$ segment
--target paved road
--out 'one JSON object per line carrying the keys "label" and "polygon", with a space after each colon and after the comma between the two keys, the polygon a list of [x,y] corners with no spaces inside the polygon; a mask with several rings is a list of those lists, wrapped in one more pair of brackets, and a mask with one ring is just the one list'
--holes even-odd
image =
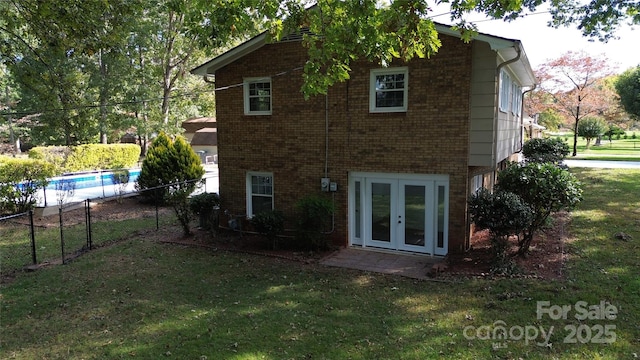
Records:
{"label": "paved road", "polygon": [[570,167],[577,167],[600,168],[619,168],[640,169],[640,162],[630,161],[614,161],[592,160],[572,160],[564,160],[564,164]]}

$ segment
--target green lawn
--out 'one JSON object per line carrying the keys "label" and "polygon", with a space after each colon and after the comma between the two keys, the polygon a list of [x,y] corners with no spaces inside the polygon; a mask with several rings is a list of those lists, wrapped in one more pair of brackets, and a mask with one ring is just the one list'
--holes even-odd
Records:
{"label": "green lawn", "polygon": [[[628,132],[627,139],[612,139],[612,141],[603,138],[600,146],[594,146],[595,140],[592,140],[591,145],[588,150],[586,147],[586,140],[580,137],[578,138],[577,149],[577,156],[573,157],[569,156],[568,159],[614,160],[640,161],[640,132],[637,132],[637,139],[632,139],[632,132]],[[569,146],[572,153],[573,149],[573,134],[566,134],[559,137],[565,140]]]}
{"label": "green lawn", "polygon": [[[21,275],[0,288],[0,358],[15,359],[431,359],[632,359],[640,355],[640,265],[638,258],[640,239],[640,171],[583,169],[575,172],[585,185],[585,200],[574,213],[569,232],[576,238],[565,247],[571,255],[563,282],[520,278],[425,281],[292,262],[276,259],[158,243],[135,236],[117,245],[93,251],[68,264]],[[572,306],[565,319],[552,320],[549,315],[536,316],[538,301],[548,301],[550,306]],[[579,300],[595,307],[591,317],[601,317],[600,302],[605,302],[605,310],[617,309],[616,319],[575,319],[582,314]],[[501,325],[512,331],[507,340],[496,340],[482,331]],[[634,238],[629,241],[615,240],[614,235],[622,231]],[[535,328],[538,336],[532,340],[519,339],[520,329],[533,337]],[[549,343],[545,344],[539,329],[547,333],[553,327]],[[579,330],[574,337],[570,332],[572,326]],[[609,339],[612,343],[591,343]]]}

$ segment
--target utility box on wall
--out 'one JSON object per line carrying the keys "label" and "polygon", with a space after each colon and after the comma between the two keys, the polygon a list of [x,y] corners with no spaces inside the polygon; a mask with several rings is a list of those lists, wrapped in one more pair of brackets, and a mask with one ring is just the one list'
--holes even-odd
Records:
{"label": "utility box on wall", "polygon": [[328,192],[330,189],[330,179],[328,178],[321,178],[321,190],[324,192]]}
{"label": "utility box on wall", "polygon": [[331,183],[330,178],[321,178],[321,190],[324,192],[333,192],[337,191],[337,184],[336,182],[332,182]]}

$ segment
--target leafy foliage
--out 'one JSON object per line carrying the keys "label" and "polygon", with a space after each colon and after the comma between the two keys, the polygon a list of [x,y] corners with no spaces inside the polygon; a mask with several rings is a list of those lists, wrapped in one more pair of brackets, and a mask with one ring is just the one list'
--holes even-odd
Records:
{"label": "leafy foliage", "polygon": [[186,235],[191,233],[189,226],[191,215],[188,197],[195,190],[196,183],[205,173],[198,156],[182,137],[178,137],[174,142],[164,133],[160,133],[154,141],[143,162],[141,171],[138,180],[137,187],[145,198],[150,199],[158,203],[167,202],[172,205]]}
{"label": "leafy foliage", "polygon": [[38,190],[46,186],[50,177],[54,176],[55,168],[52,164],[45,161],[32,159],[19,159],[0,157],[0,212],[7,213],[20,213],[32,209],[35,205],[37,201],[36,197]]}
{"label": "leafy foliage", "polygon": [[540,81],[540,91],[545,92],[554,99],[549,105],[557,111],[573,121],[574,138],[572,155],[577,156],[578,127],[580,122],[587,117],[606,112],[610,105],[610,89],[606,84],[606,77],[611,74],[612,70],[607,60],[599,57],[592,57],[583,52],[569,52],[545,64],[536,72],[536,76]]}
{"label": "leafy foliage", "polygon": [[138,162],[141,150],[139,145],[132,144],[90,144],[69,147],[63,146],[35,147],[29,151],[29,157],[31,158],[44,160],[52,163],[58,168],[60,172],[72,172],[90,170],[127,168],[135,166]]}
{"label": "leafy foliage", "polygon": [[547,130],[553,131],[557,131],[564,121],[564,119],[560,113],[556,110],[552,108],[547,108],[542,111],[539,115],[538,121],[540,125],[545,126]]}
{"label": "leafy foliage", "polygon": [[577,135],[582,137],[586,139],[586,148],[589,148],[591,141],[595,138],[602,136],[606,130],[606,125],[602,119],[595,117],[586,117],[579,122]]}
{"label": "leafy foliage", "polygon": [[468,202],[471,221],[480,229],[488,229],[491,234],[491,241],[493,254],[492,269],[493,273],[508,274],[516,272],[516,267],[508,253],[509,241],[510,236],[519,236],[531,223],[533,219],[533,212],[527,204],[523,203],[519,196],[513,193],[509,192],[500,191],[492,193],[488,190],[483,188],[471,196]]}
{"label": "leafy foliage", "polygon": [[522,152],[525,157],[527,162],[532,162],[543,163],[547,162],[557,164],[564,160],[569,153],[570,152],[569,147],[561,138],[535,138],[529,140],[523,144]]}
{"label": "leafy foliage", "polygon": [[273,249],[278,248],[278,237],[284,230],[284,224],[285,218],[283,213],[278,210],[273,210],[269,211],[263,211],[256,214],[251,218],[250,222],[257,232],[266,237],[272,244]]}
{"label": "leafy foliage", "polygon": [[192,213],[199,215],[201,228],[206,229],[217,228],[218,223],[217,210],[220,205],[220,196],[216,193],[210,193],[204,192],[199,194],[194,195],[189,198],[189,206]]}
{"label": "leafy foliage", "polygon": [[487,229],[496,237],[507,237],[513,235],[519,235],[531,222],[533,213],[527,204],[523,203],[519,196],[511,192],[497,191],[493,193],[484,188],[482,188],[470,197],[469,202],[469,211],[472,222],[480,229]]}
{"label": "leafy foliage", "polygon": [[220,196],[216,193],[210,193],[204,192],[199,194],[193,195],[189,200],[190,207],[192,212],[197,215],[208,210],[212,210],[216,207],[220,205]]}
{"label": "leafy foliage", "polygon": [[518,241],[519,249],[519,254],[524,255],[528,250],[534,235],[545,223],[551,213],[572,209],[582,198],[582,190],[581,185],[571,173],[550,163],[528,163],[513,163],[498,174],[498,182],[496,186],[496,191],[510,192],[519,196],[522,202],[528,205],[534,215],[530,224],[523,232],[523,237]]}
{"label": "leafy foliage", "polygon": [[619,127],[615,125],[610,124],[606,130],[603,134],[603,135],[607,137],[609,141],[612,141],[612,138],[615,136],[619,139],[621,135],[625,135],[625,131]]}
{"label": "leafy foliage", "polygon": [[[74,145],[115,139],[119,133],[134,129],[142,139],[144,152],[149,134],[163,130],[171,134],[179,132],[179,120],[194,115],[212,115],[213,94],[200,91],[207,84],[190,82],[186,76],[189,70],[220,49],[251,37],[266,28],[275,40],[305,27],[311,31],[303,40],[308,49],[309,61],[305,64],[303,93],[307,96],[325,93],[330,85],[348,79],[351,65],[356,61],[369,61],[384,64],[432,56],[441,47],[428,0],[398,1],[376,0],[322,0],[309,10],[307,0],[161,0],[57,1],[17,0],[0,2],[0,62],[5,63],[20,92],[19,113],[34,144]],[[624,19],[639,23],[638,4],[630,0],[618,1],[612,7],[609,1],[582,3],[573,1],[551,2],[545,1],[489,0],[473,2],[446,1],[451,7],[450,18],[463,41],[471,41],[477,32],[474,24],[464,20],[469,13],[478,12],[493,18],[511,20],[548,2],[556,25],[578,23],[585,34],[607,39]],[[160,95],[162,101],[151,101]]]}
{"label": "leafy foliage", "polygon": [[636,119],[640,119],[640,66],[633,69],[629,69],[619,76],[615,84],[615,88],[617,93],[620,98],[620,102],[627,113]]}
{"label": "leafy foliage", "polygon": [[112,171],[111,178],[112,182],[114,186],[114,193],[116,194],[118,202],[122,202],[122,198],[126,190],[126,187],[130,180],[130,171],[127,169],[121,168],[123,169],[116,169]]}
{"label": "leafy foliage", "polygon": [[334,204],[329,198],[322,196],[307,196],[299,200],[296,204],[296,238],[302,245],[315,250],[324,249],[328,248],[327,234],[331,229],[332,221],[332,217],[334,213]]}

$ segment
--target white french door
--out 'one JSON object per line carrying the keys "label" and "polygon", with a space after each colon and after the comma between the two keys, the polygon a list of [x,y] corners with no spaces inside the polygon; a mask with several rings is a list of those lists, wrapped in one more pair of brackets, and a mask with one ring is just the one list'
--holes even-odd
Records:
{"label": "white french door", "polygon": [[350,177],[349,189],[350,193],[350,244],[396,250],[426,253],[436,255],[447,255],[448,177],[440,175],[353,173]]}

